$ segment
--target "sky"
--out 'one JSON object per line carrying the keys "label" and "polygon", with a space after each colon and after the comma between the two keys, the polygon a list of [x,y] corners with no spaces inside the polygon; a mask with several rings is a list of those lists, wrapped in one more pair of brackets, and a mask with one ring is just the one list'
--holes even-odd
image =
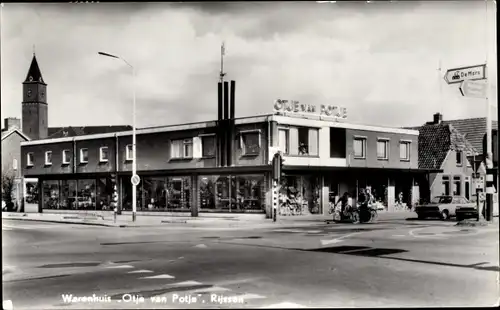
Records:
{"label": "sky", "polygon": [[[132,124],[133,85],[136,85],[137,127],[145,127],[213,120],[217,119],[217,86],[220,68],[220,45],[224,40],[226,48],[224,67],[227,80],[236,80],[236,117],[272,113],[275,99],[297,100],[302,103],[317,105],[333,105],[347,108],[349,122],[385,126],[415,126],[431,120],[434,113],[442,112],[444,120],[486,116],[485,100],[462,97],[457,84],[447,85],[443,78],[446,69],[488,63],[491,91],[497,102],[496,25],[496,3],[490,1],[487,9],[484,1],[390,1],[320,3],[314,2],[261,2],[175,3],[1,4],[1,117],[21,117],[22,85],[32,59],[34,49],[47,87],[49,126],[84,126]],[[98,51],[119,55],[135,67],[135,81],[129,67],[119,60],[97,55]],[[492,109],[496,120],[497,109]]]}

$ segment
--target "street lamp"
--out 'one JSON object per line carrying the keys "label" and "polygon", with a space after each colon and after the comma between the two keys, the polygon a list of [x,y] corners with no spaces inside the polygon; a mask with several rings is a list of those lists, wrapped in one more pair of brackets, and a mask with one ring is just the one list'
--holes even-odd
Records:
{"label": "street lamp", "polygon": [[102,52],[98,52],[99,55],[105,56],[122,60],[122,61],[132,69],[133,83],[132,81],[133,95],[133,116],[132,151],[132,208],[132,219],[135,223],[136,220],[137,202],[136,195],[137,197],[137,184],[140,182],[134,182],[137,174],[136,148],[136,105],[135,82],[135,70],[133,66],[124,59],[118,56],[117,56]]}

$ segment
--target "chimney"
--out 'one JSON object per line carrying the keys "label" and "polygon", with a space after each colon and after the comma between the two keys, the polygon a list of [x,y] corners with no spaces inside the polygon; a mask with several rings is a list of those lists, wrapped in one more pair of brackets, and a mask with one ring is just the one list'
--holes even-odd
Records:
{"label": "chimney", "polygon": [[438,113],[435,113],[433,116],[433,124],[441,124],[442,120],[442,114]]}
{"label": "chimney", "polygon": [[21,120],[17,118],[11,118],[13,117],[4,119],[4,124],[5,130],[9,130],[13,128],[21,129]]}

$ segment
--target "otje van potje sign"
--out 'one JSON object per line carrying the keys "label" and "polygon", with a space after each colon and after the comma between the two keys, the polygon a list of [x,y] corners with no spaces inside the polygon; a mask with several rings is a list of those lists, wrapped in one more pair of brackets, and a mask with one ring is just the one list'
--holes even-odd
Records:
{"label": "otje van potje sign", "polygon": [[278,113],[308,114],[319,114],[320,116],[324,116],[343,119],[347,119],[347,109],[343,107],[336,106],[330,105],[320,105],[319,110],[316,105],[306,104],[299,103],[299,101],[291,100],[287,100],[277,99],[274,104],[274,111]]}

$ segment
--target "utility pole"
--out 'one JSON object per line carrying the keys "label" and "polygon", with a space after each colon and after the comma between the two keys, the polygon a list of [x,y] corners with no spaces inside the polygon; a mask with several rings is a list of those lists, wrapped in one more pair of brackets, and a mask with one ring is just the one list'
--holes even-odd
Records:
{"label": "utility pole", "polygon": [[487,110],[486,127],[486,155],[485,162],[487,170],[486,175],[486,198],[485,219],[488,221],[492,221],[493,198],[494,190],[493,185],[494,181],[493,170],[492,141],[492,126],[491,107],[490,100],[492,96],[491,87],[490,80],[491,82],[491,74],[486,74],[491,71],[488,65],[489,51],[490,45],[489,47],[488,7],[488,0],[485,0],[486,16],[485,20],[486,50],[486,59],[485,63],[486,77],[486,106]]}

